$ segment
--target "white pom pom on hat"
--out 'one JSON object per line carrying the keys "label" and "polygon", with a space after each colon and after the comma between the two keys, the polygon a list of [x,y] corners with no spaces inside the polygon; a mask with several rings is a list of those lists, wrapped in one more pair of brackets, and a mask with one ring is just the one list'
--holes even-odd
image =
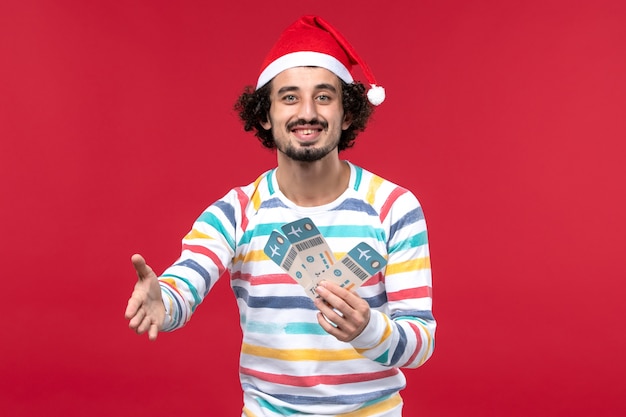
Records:
{"label": "white pom pom on hat", "polygon": [[385,99],[385,89],[382,87],[375,84],[372,84],[370,90],[368,90],[367,95],[368,99],[372,104],[377,106],[378,105],[382,103]]}
{"label": "white pom pom on hat", "polygon": [[335,74],[346,83],[350,83],[354,81],[351,71],[353,65],[359,65],[371,88],[367,93],[368,100],[376,106],[382,103],[385,98],[385,89],[377,84],[373,74],[365,62],[356,52],[344,36],[319,16],[305,15],[285,29],[264,60],[260,74],[258,78],[256,89],[260,88],[281,72],[290,68],[302,66],[315,66],[327,69]]}

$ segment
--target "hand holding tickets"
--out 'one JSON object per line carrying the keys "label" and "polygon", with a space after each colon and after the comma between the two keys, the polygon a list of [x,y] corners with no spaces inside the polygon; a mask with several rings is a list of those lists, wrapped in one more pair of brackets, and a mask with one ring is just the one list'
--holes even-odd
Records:
{"label": "hand holding tickets", "polygon": [[314,299],[319,297],[315,290],[320,281],[324,280],[333,282],[348,290],[356,289],[364,282],[385,267],[387,261],[374,249],[362,241],[337,262],[334,258],[332,252],[326,241],[310,218],[304,218],[284,225],[281,229],[284,235],[276,231],[272,232],[263,252],[293,278],[304,287],[308,296]]}

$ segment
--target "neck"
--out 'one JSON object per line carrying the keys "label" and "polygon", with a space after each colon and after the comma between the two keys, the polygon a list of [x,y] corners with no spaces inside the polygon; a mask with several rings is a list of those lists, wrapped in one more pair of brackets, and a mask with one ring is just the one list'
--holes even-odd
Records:
{"label": "neck", "polygon": [[278,152],[278,166],[276,177],[281,192],[292,202],[303,207],[312,207],[327,204],[335,200],[347,189],[350,176],[350,169],[346,162],[339,159],[336,154],[327,156],[318,161],[312,162],[299,162],[288,158]]}

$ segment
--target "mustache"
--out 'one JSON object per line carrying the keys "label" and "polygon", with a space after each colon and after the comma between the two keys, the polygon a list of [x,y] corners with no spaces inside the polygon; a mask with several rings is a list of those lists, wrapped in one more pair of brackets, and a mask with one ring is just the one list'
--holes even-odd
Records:
{"label": "mustache", "polygon": [[287,129],[290,130],[298,126],[309,125],[320,125],[325,131],[328,127],[328,123],[325,121],[323,121],[315,118],[308,121],[304,119],[298,119],[292,122],[287,125]]}

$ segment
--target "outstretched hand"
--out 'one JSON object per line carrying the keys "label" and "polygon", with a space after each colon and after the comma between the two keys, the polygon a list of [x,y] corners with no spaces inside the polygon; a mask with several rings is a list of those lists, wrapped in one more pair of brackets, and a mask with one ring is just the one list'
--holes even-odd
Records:
{"label": "outstretched hand", "polygon": [[129,321],[129,327],[138,334],[148,333],[149,340],[156,340],[158,333],[162,328],[165,316],[165,309],[162,298],[160,286],[156,275],[153,271],[146,263],[143,257],[139,254],[135,254],[130,258],[136,271],[138,279],[127,305],[125,316]]}
{"label": "outstretched hand", "polygon": [[334,283],[326,281],[323,281],[318,285],[316,290],[320,297],[315,300],[315,305],[320,311],[318,314],[318,321],[325,331],[334,336],[339,340],[345,342],[349,342],[361,334],[369,322],[370,316],[370,308],[369,304],[354,292],[345,289]]}

